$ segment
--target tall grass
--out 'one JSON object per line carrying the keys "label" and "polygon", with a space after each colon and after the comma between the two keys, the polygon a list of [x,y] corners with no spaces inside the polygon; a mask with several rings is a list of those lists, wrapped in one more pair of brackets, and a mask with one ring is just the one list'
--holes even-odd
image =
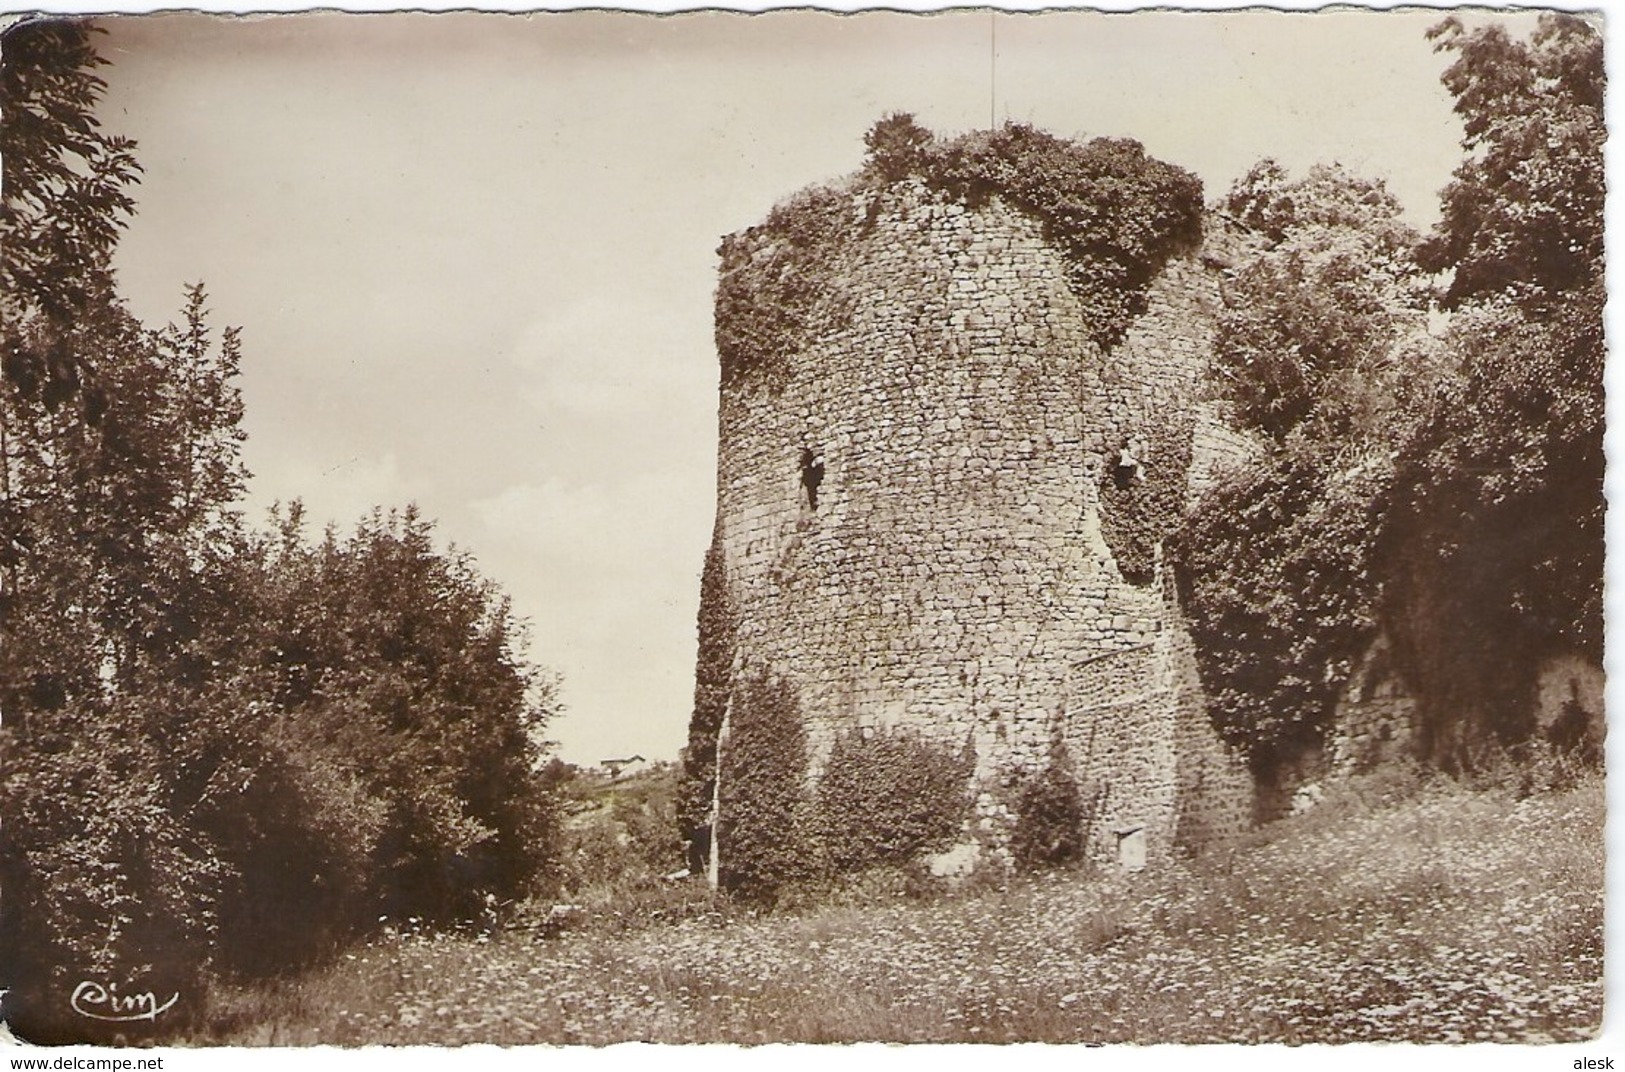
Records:
{"label": "tall grass", "polygon": [[1231,847],[1134,875],[1058,872],[937,899],[811,908],[789,915],[683,911],[678,921],[573,933],[551,941],[517,929],[486,936],[395,932],[296,982],[221,997],[215,1031],[198,1043],[501,1043],[947,1041],[1109,1042],[1574,1040],[1593,1037],[1601,1022],[1604,791],[1600,774],[1535,794],[1388,774],[1352,784],[1315,811],[1274,825]]}

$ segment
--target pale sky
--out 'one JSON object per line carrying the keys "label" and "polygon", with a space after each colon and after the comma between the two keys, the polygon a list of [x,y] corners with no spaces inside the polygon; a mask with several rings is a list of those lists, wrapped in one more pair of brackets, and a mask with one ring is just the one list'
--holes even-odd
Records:
{"label": "pale sky", "polygon": [[533,630],[532,658],[562,675],[566,713],[550,727],[565,759],[675,758],[691,706],[698,579],[713,516],[717,369],[710,326],[717,243],[805,184],[834,179],[861,165],[863,132],[884,113],[912,110],[931,130],[951,134],[1014,118],[1066,136],[1125,135],[1202,177],[1210,200],[1266,154],[1295,171],[1333,159],[1389,184],[1420,228],[1436,218],[1436,195],[1459,158],[1459,131],[1438,76],[1446,62],[1423,37],[1440,13],[979,13],[819,14],[299,15],[240,20],[191,15],[129,17],[110,23],[104,126],[135,138],[146,175],[117,261],[124,294],[149,323],[174,317],[184,281],[206,281],[217,324],[241,325],[253,518],[274,500],[303,497],[314,519],[348,526],[372,507],[413,502],[510,594]]}

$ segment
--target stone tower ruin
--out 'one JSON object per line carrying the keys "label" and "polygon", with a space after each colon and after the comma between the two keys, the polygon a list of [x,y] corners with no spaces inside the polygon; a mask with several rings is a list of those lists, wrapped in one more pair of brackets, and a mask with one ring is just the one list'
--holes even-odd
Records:
{"label": "stone tower ruin", "polygon": [[[728,239],[718,315],[743,319],[790,316],[796,322],[728,340],[720,399],[715,547],[731,610],[731,666],[768,671],[793,690],[806,734],[806,782],[815,784],[838,734],[900,732],[974,752],[974,802],[961,841],[998,856],[1010,826],[1009,786],[1062,752],[1093,803],[1088,841],[1096,857],[1156,857],[1248,824],[1253,790],[1244,764],[1221,744],[1204,715],[1192,648],[1158,545],[1170,513],[1182,510],[1220,468],[1246,459],[1246,442],[1226,429],[1204,398],[1212,324],[1224,271],[1242,237],[1209,218],[1200,237],[1160,264],[1109,346],[1076,286],[1077,268],[1041,216],[998,190],[968,196],[912,175],[812,191],[766,224]],[[728,817],[717,814],[713,856],[728,854]],[[729,273],[755,273],[754,290],[730,289]],[[792,226],[797,209],[822,221],[811,234]]]}

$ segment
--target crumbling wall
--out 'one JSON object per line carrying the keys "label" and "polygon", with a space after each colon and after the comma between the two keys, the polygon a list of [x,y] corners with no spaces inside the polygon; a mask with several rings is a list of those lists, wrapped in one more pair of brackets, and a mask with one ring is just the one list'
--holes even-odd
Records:
{"label": "crumbling wall", "polygon": [[[1152,286],[1147,311],[1109,353],[1095,346],[1060,257],[1037,221],[994,197],[973,209],[911,181],[851,196],[852,235],[826,265],[843,314],[817,323],[804,350],[769,376],[742,376],[724,385],[719,414],[718,533],[737,617],[736,664],[769,669],[793,684],[806,722],[811,777],[815,779],[837,734],[851,727],[904,727],[951,748],[974,747],[979,793],[975,825],[987,841],[999,843],[1014,780],[1046,763],[1059,728],[1085,789],[1102,793],[1092,841],[1105,845],[1113,828],[1143,827],[1153,856],[1175,845],[1181,821],[1195,835],[1235,825],[1219,816],[1245,812],[1239,769],[1202,718],[1188,641],[1152,557],[1150,575],[1126,579],[1108,534],[1121,541],[1144,496],[1158,490],[1182,508],[1205,414],[1196,409],[1222,269],[1198,255],[1175,260]],[[1117,529],[1102,531],[1102,494],[1111,495]]]}
{"label": "crumbling wall", "polygon": [[1379,636],[1356,665],[1335,709],[1325,748],[1326,767],[1333,776],[1368,771],[1380,763],[1413,753],[1416,700],[1398,674],[1387,638]]}

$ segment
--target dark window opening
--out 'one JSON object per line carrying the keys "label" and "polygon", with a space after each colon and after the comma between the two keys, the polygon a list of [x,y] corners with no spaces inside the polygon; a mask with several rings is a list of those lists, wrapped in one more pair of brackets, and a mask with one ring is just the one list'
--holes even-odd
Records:
{"label": "dark window opening", "polygon": [[823,459],[812,448],[802,448],[800,456],[801,483],[806,495],[806,504],[809,510],[816,511],[818,490],[824,476],[825,466]]}
{"label": "dark window opening", "polygon": [[1119,453],[1112,472],[1113,481],[1118,490],[1127,490],[1135,483],[1143,478],[1141,459],[1144,453],[1144,446],[1136,439],[1130,439]]}

